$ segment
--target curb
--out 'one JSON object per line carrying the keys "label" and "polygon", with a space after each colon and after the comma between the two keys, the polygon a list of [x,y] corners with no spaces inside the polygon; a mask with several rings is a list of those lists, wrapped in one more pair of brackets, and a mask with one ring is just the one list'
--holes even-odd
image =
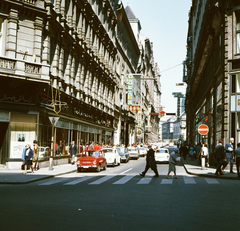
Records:
{"label": "curb", "polygon": [[53,178],[57,176],[59,176],[72,173],[76,172],[78,170],[70,170],[72,171],[57,174],[55,175],[48,176],[37,179],[27,181],[23,182],[0,182],[0,185],[4,184],[7,185],[13,185],[11,184],[16,185],[27,184],[35,182],[42,180]]}
{"label": "curb", "polygon": [[200,177],[214,178],[223,179],[234,180],[238,180],[237,176],[236,178],[226,176],[224,177],[214,175],[204,174],[193,173],[188,171],[184,164],[182,160],[181,161],[181,162],[187,174],[192,175],[194,175]]}

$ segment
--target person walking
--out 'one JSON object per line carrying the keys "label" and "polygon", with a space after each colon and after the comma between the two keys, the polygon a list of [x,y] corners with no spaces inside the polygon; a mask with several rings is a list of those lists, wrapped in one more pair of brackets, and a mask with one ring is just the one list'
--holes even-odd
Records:
{"label": "person walking", "polygon": [[[234,173],[233,170],[234,153],[234,138],[230,138],[230,142],[225,145],[226,158],[227,164],[230,162],[230,173]],[[223,172],[225,168],[226,167],[223,167]]]}
{"label": "person walking", "polygon": [[234,150],[234,157],[236,157],[236,165],[237,171],[238,177],[237,175],[239,181],[240,179],[240,175],[239,171],[240,163],[240,143],[237,144],[237,149]]}
{"label": "person walking", "polygon": [[216,175],[221,174],[219,175],[223,175],[223,173],[221,167],[223,165],[225,156],[225,152],[224,147],[221,140],[219,140],[217,146],[215,148],[215,158],[217,161],[217,168],[215,174]]}
{"label": "person walking", "polygon": [[32,171],[33,174],[32,159],[33,161],[33,150],[31,148],[30,144],[27,144],[23,151],[22,156],[23,161],[24,159],[24,168],[25,172],[24,170],[23,174],[27,174],[27,168],[29,165]]}
{"label": "person walking", "polygon": [[154,172],[155,173],[154,177],[159,177],[159,176],[156,163],[154,153],[155,153],[154,150],[153,150],[151,145],[148,145],[148,151],[146,157],[146,164],[145,169],[142,173],[138,174],[143,177],[144,177],[146,173],[149,169],[150,167]]}
{"label": "person walking", "polygon": [[178,178],[176,174],[176,166],[174,165],[177,165],[179,161],[177,158],[177,155],[176,155],[178,152],[177,148],[176,150],[174,150],[171,154],[170,152],[169,162],[169,166],[168,173],[166,177],[168,179],[169,179],[169,175],[173,170],[175,178],[175,179],[179,179]]}
{"label": "person walking", "polygon": [[33,168],[36,172],[39,168],[39,165],[38,161],[39,151],[37,140],[34,140],[33,143],[33,161],[32,159],[33,163]]}
{"label": "person walking", "polygon": [[75,156],[77,153],[77,147],[74,140],[73,142],[72,140],[72,143],[69,148],[69,153],[71,157],[71,164],[73,165],[75,162]]}
{"label": "person walking", "polygon": [[200,142],[199,142],[196,147],[195,149],[197,157],[198,157],[198,164],[201,165],[201,154],[200,156],[201,151],[200,153],[202,146]]}
{"label": "person walking", "polygon": [[209,158],[209,154],[207,146],[206,142],[205,144],[204,142],[203,146],[200,151],[199,156],[200,154],[199,158],[205,158],[205,163],[206,167],[209,167],[209,163],[208,162]]}

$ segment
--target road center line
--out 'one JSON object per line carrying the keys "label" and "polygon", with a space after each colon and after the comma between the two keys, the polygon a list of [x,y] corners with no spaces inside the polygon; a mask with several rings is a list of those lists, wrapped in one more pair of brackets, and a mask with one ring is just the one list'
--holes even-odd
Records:
{"label": "road center line", "polygon": [[133,169],[131,168],[127,170],[119,174],[121,175]]}

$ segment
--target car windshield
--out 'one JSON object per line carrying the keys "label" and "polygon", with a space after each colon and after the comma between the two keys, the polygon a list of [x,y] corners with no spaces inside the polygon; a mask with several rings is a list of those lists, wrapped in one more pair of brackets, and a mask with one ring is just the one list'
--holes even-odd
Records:
{"label": "car windshield", "polygon": [[103,149],[102,151],[105,153],[113,152],[113,149]]}
{"label": "car windshield", "polygon": [[89,157],[87,156],[99,157],[99,151],[85,151],[84,153],[83,151],[82,157]]}
{"label": "car windshield", "polygon": [[139,148],[139,150],[146,150],[143,148]]}
{"label": "car windshield", "polygon": [[168,150],[162,149],[160,149],[155,151],[158,153],[168,153]]}

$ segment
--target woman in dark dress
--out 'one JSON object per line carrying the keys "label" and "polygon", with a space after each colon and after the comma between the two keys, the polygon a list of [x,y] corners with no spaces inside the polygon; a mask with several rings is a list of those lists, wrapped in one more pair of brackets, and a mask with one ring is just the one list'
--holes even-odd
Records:
{"label": "woman in dark dress", "polygon": [[30,146],[31,145],[27,144],[23,151],[22,158],[24,160],[25,170],[23,173],[24,174],[28,173],[27,172],[27,166],[31,166],[30,167],[32,171],[33,174],[32,159],[33,161],[33,151]]}

